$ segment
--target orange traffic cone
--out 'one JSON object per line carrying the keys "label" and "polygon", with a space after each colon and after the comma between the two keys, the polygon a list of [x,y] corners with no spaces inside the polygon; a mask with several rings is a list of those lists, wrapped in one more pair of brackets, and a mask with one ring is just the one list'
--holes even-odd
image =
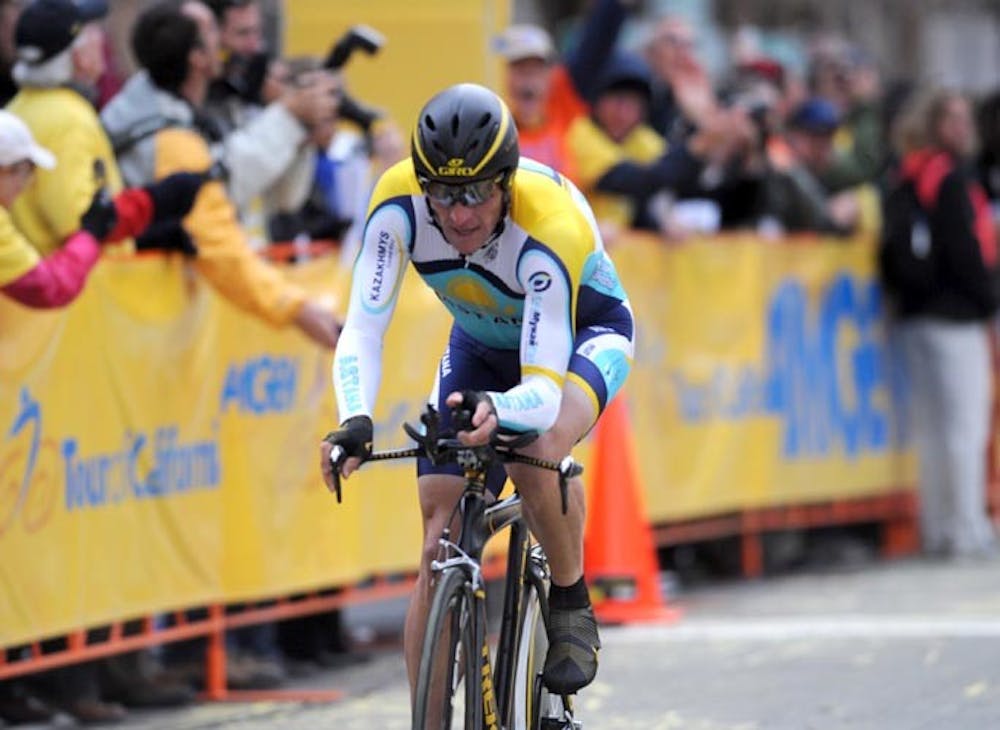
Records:
{"label": "orange traffic cone", "polygon": [[606,623],[677,620],[681,612],[666,605],[659,590],[657,560],[649,524],[646,518],[630,423],[624,399],[620,396],[610,403],[597,424],[590,465],[587,469],[590,484],[585,535],[585,570],[597,619]]}

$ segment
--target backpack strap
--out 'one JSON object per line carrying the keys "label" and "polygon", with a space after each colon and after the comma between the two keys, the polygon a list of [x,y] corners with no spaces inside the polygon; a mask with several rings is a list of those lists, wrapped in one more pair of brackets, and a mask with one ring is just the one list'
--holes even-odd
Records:
{"label": "backpack strap", "polygon": [[944,153],[937,153],[926,161],[917,174],[914,181],[914,189],[920,205],[926,210],[931,211],[936,203],[939,192],[944,180],[954,168],[954,164],[950,156]]}

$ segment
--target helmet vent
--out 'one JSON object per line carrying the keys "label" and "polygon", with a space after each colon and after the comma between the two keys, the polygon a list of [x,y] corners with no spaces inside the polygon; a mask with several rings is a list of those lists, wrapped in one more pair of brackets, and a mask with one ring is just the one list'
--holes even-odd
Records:
{"label": "helmet vent", "polygon": [[457,137],[459,132],[460,122],[459,116],[456,114],[452,116],[451,125],[452,135]]}
{"label": "helmet vent", "polygon": [[425,125],[432,131],[436,131],[436,126],[434,122],[432,117],[428,114],[429,115],[425,115],[424,120]]}
{"label": "helmet vent", "polygon": [[483,115],[478,123],[477,128],[481,129],[487,125],[491,121],[492,115],[488,112],[483,114]]}

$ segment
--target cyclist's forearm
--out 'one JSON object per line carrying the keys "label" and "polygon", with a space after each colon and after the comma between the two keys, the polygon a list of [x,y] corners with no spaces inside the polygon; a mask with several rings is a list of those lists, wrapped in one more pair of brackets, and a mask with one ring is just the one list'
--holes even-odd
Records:
{"label": "cyclist's forearm", "polygon": [[381,333],[373,334],[355,326],[345,326],[339,339],[332,370],[332,374],[338,409],[338,418],[341,423],[352,417],[362,415],[371,417],[373,412],[381,375],[381,362],[382,346]]}
{"label": "cyclist's forearm", "polygon": [[532,431],[544,432],[550,428],[556,420],[561,402],[561,384],[551,375],[539,375],[526,378],[517,386],[505,392],[489,392],[494,404],[500,428],[509,431],[521,432]]}

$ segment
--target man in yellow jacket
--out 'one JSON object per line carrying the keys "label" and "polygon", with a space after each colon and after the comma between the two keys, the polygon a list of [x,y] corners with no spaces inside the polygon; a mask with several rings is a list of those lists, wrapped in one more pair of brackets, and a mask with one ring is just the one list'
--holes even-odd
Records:
{"label": "man in yellow jacket", "polygon": [[[133,51],[143,69],[132,77],[118,95],[103,110],[101,118],[110,137],[114,140],[122,172],[129,185],[144,185],[180,170],[203,170],[213,165],[205,131],[198,126],[198,111],[205,100],[209,84],[219,71],[218,32],[212,12],[200,2],[187,2],[179,11],[173,3],[154,6],[139,17],[133,32]],[[195,206],[183,224],[199,250],[194,264],[217,291],[240,308],[276,326],[293,324],[322,346],[335,347],[340,325],[332,311],[286,280],[280,271],[260,259],[249,247],[233,205],[220,181],[205,184]],[[181,229],[166,235],[187,235]]]}
{"label": "man in yellow jacket", "polygon": [[111,147],[93,105],[87,97],[104,71],[103,32],[98,22],[107,14],[107,3],[93,1],[77,4],[64,0],[34,0],[23,9],[15,30],[17,60],[13,73],[20,90],[7,109],[25,121],[39,145],[51,151],[58,162],[58,171],[39,170],[34,180],[17,200],[11,212],[17,227],[43,256],[53,252],[77,229],[82,215],[89,207],[96,191],[103,185],[111,195],[120,192],[123,186]]}

